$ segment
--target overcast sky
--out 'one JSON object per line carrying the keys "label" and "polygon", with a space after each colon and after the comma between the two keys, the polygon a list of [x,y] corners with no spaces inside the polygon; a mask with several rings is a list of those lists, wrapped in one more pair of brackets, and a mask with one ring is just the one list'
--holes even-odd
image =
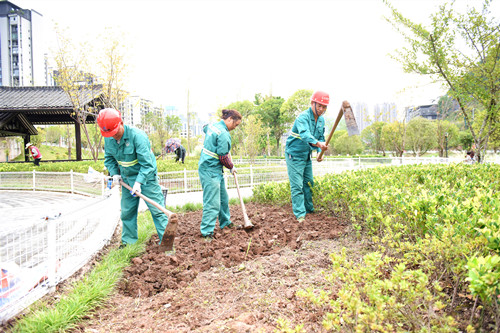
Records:
{"label": "overcast sky", "polygon": [[[92,39],[107,27],[124,32],[126,36],[123,40],[129,47],[130,71],[128,87],[130,91],[164,106],[173,104],[180,110],[186,110],[188,87],[190,92],[190,109],[202,115],[235,101],[253,98],[255,93],[270,94],[287,98],[299,89],[323,90],[331,94],[332,106],[336,112],[342,101],[365,102],[370,106],[376,103],[395,102],[401,110],[404,106],[426,104],[444,92],[437,87],[428,85],[422,78],[402,73],[401,65],[387,56],[402,45],[402,39],[383,18],[389,12],[381,0],[177,0],[10,0],[22,8],[35,10],[44,16],[47,45],[53,45],[53,22],[70,29],[74,39]],[[393,5],[412,20],[425,23],[441,1],[431,0],[392,0]],[[500,1],[493,1],[497,9]]]}

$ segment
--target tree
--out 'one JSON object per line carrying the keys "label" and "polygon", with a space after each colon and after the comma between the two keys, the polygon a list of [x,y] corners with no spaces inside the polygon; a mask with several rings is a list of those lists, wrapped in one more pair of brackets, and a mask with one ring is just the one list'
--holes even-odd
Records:
{"label": "tree", "polygon": [[163,148],[167,140],[172,137],[181,130],[182,126],[181,120],[178,116],[172,115],[168,115],[164,117],[162,115],[152,112],[148,112],[144,118],[144,122],[146,127],[151,127],[154,135],[149,135],[152,142],[154,151],[157,152],[163,151]]}
{"label": "tree", "polygon": [[245,128],[249,122],[245,119],[255,113],[256,107],[251,101],[246,100],[244,101],[240,101],[234,102],[218,110],[218,114],[222,114],[222,109],[234,109],[238,111],[242,116],[242,121],[240,125],[233,131],[231,135],[232,141],[232,150],[236,152],[241,155],[245,153],[244,143],[246,135],[244,134],[247,132]]}
{"label": "tree", "polygon": [[378,153],[382,153],[385,157],[385,143],[382,139],[382,129],[387,123],[379,121],[372,124],[364,129],[361,134],[362,139],[369,148]]}
{"label": "tree", "polygon": [[444,157],[446,149],[449,149],[458,145],[459,131],[458,127],[453,123],[447,120],[436,120],[436,130],[437,146],[439,153],[439,157]]}
{"label": "tree", "polygon": [[343,133],[335,140],[334,145],[334,149],[338,154],[347,155],[355,155],[363,153],[364,148],[363,144],[359,135],[355,135],[351,136],[348,135],[347,131],[343,131]]}
{"label": "tree", "polygon": [[281,107],[284,103],[284,99],[280,97],[271,97],[258,106],[258,112],[264,125],[269,128],[269,133],[276,141],[276,151],[278,156],[280,156],[280,143],[282,135],[288,130],[288,125],[289,119],[288,115],[284,115],[281,111]]}
{"label": "tree", "polygon": [[402,157],[405,149],[406,143],[406,123],[402,122],[395,121],[395,122],[387,124],[383,127],[382,132],[382,140],[387,150],[392,150],[397,157]]}
{"label": "tree", "polygon": [[411,121],[407,124],[406,135],[406,144],[412,151],[414,156],[420,156],[424,155],[427,151],[436,146],[436,134],[437,132],[436,127],[437,127],[435,122],[431,120],[421,117],[417,117],[410,120]]}
{"label": "tree", "polygon": [[301,89],[303,90],[298,90],[294,93],[283,103],[281,111],[282,115],[288,115],[292,121],[303,111],[309,108],[312,94],[313,94],[313,90]]}
{"label": "tree", "polygon": [[[102,135],[90,136],[87,120],[90,116],[95,118],[99,109],[103,106],[108,107],[118,108],[125,97],[123,86],[125,72],[124,50],[121,46],[119,37],[114,37],[110,31],[106,31],[104,36],[95,40],[104,40],[104,45],[98,49],[101,53],[93,52],[88,43],[83,43],[78,47],[68,38],[67,34],[56,28],[56,34],[58,42],[58,48],[54,58],[57,69],[57,75],[53,78],[56,82],[67,94],[72,104],[74,111],[71,116],[75,121],[75,126],[83,129],[89,147],[94,160],[97,161],[99,151],[102,141]],[[93,133],[98,133],[97,124],[94,124]],[[95,100],[100,96],[98,104]],[[87,102],[93,99],[93,103]],[[69,156],[71,151],[69,146]]]}
{"label": "tree", "polygon": [[243,146],[246,153],[250,158],[253,161],[256,156],[265,148],[266,140],[266,130],[260,118],[256,115],[249,115],[248,117],[244,118],[245,126],[243,127],[244,131],[244,141]]}
{"label": "tree", "polygon": [[[478,11],[473,7],[468,7],[465,14],[456,13],[452,4],[445,3],[441,6],[436,14],[430,15],[431,22],[430,27],[426,28],[422,25],[413,22],[406,18],[390,4],[388,0],[383,0],[391,11],[391,17],[387,19],[405,39],[408,46],[398,51],[394,58],[400,62],[406,72],[429,76],[436,82],[442,82],[444,86],[448,88],[449,95],[456,100],[470,131],[481,161],[487,147],[489,137],[495,129],[494,124],[498,117],[500,105],[500,31],[498,22],[494,21],[489,10],[490,0],[483,0],[482,10]],[[484,116],[477,127],[472,126],[472,114],[476,108],[484,112]]]}

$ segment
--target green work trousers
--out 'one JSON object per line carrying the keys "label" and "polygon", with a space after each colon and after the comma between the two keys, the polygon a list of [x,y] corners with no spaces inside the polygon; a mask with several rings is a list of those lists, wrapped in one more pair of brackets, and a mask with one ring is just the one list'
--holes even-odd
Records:
{"label": "green work trousers", "polygon": [[[140,198],[137,196],[135,197],[131,195],[129,190],[123,187],[122,186],[121,209],[121,219],[123,224],[121,241],[125,244],[134,244],[138,239],[138,232],[137,219],[139,202]],[[163,207],[165,206],[164,197],[161,188],[157,181],[151,182],[150,180],[148,183],[141,185],[141,194],[156,202]],[[161,244],[162,238],[166,227],[168,223],[168,218],[166,214],[150,203],[146,202],[152,216],[155,227]],[[135,181],[123,180],[128,184],[133,185]]]}
{"label": "green work trousers", "polygon": [[311,160],[309,156],[305,159],[299,159],[292,155],[286,153],[286,158],[287,170],[290,183],[293,213],[298,218],[305,217],[306,213],[312,213],[314,210],[312,199],[312,193],[311,188],[314,184]]}
{"label": "green work trousers", "polygon": [[200,230],[203,237],[214,233],[216,222],[218,217],[220,229],[222,229],[231,223],[230,219],[229,200],[222,171],[220,169],[214,170],[210,168],[199,169],[200,182],[201,181],[203,192],[203,212]]}

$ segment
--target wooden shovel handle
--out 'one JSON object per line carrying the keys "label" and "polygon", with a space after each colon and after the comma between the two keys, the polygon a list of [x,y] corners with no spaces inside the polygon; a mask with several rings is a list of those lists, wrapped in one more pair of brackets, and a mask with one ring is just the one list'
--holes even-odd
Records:
{"label": "wooden shovel handle", "polygon": [[[163,207],[159,204],[151,199],[147,197],[141,193],[136,193],[137,196],[141,198],[145,201],[153,205],[160,210],[166,214],[169,218],[169,219],[176,214],[168,210],[164,207]],[[124,187],[130,191],[134,190],[132,188],[122,180],[120,180],[120,184]]]}
{"label": "wooden shovel handle", "polygon": [[[350,107],[350,105],[348,101],[343,101],[342,105],[340,109],[336,120],[334,124],[325,144],[328,145],[344,113],[344,109],[348,107]],[[318,161],[323,157],[324,153],[324,151],[321,151],[319,155],[317,157],[317,161]]]}

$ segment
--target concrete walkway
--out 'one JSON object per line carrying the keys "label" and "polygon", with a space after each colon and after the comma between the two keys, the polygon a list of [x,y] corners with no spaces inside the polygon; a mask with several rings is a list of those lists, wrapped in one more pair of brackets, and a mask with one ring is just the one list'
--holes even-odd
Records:
{"label": "concrete walkway", "polygon": [[[188,203],[203,203],[203,192],[198,192],[179,193],[171,194],[167,194],[166,205],[171,207],[175,207],[177,206],[181,207]],[[240,192],[243,198],[247,198],[252,196],[253,192],[252,188],[241,188]],[[238,194],[236,189],[228,189],[228,195],[230,199],[234,198],[238,199]],[[147,210],[147,206],[143,200],[140,200],[139,211],[143,211]]]}

